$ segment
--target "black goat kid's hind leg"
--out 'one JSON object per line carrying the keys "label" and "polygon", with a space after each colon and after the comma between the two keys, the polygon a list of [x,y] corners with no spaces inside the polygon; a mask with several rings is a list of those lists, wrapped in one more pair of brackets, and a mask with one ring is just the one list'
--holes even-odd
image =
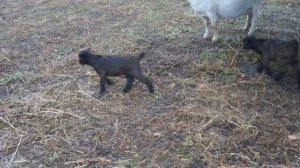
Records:
{"label": "black goat kid's hind leg", "polygon": [[138,74],[140,75],[135,76],[136,78],[147,86],[150,93],[153,93],[154,92],[154,88],[152,83],[147,77],[142,74]]}
{"label": "black goat kid's hind leg", "polygon": [[106,77],[106,83],[109,85],[113,85],[113,81],[110,79]]}
{"label": "black goat kid's hind leg", "polygon": [[265,71],[265,72],[268,76],[272,77],[273,73],[269,66],[270,62],[268,59],[268,56],[264,56],[262,60],[263,67]]}
{"label": "black goat kid's hind leg", "polygon": [[125,88],[123,90],[124,93],[126,93],[130,91],[132,87],[134,81],[134,77],[129,75],[124,76],[126,77],[127,81]]}

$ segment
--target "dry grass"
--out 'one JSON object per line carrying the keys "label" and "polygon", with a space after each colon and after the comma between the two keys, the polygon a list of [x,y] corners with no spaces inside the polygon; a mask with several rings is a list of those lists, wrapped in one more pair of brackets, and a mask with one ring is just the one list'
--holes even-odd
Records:
{"label": "dry grass", "polygon": [[[277,83],[262,75],[254,73],[251,69],[256,59],[253,53],[246,52],[240,48],[241,37],[246,34],[240,30],[245,19],[220,20],[220,29],[221,41],[215,44],[202,40],[203,26],[200,19],[194,16],[186,1],[182,0],[141,1],[125,0],[121,1],[113,0],[42,0],[36,1],[2,0],[0,16],[0,61],[0,167],[186,167],[299,167],[300,157],[300,102],[299,91],[295,90],[295,80],[292,74],[281,83]],[[148,55],[142,62],[143,68],[155,84],[156,93],[151,96],[143,85],[137,82],[129,94],[124,95],[121,91],[125,82],[123,78],[114,77],[115,85],[108,87],[106,96],[96,99],[91,96],[99,90],[98,77],[92,69],[79,66],[77,58],[78,50],[91,46],[97,53],[134,53],[144,50]],[[299,40],[300,32],[299,4],[295,1],[277,1],[269,0],[264,3],[260,15],[256,36],[274,38],[288,39],[295,38]],[[250,65],[250,70],[246,69],[246,65]]]}

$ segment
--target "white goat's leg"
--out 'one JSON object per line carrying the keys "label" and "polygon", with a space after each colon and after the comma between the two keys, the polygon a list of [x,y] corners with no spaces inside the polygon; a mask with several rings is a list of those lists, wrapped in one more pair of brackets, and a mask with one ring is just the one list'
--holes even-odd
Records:
{"label": "white goat's leg", "polygon": [[213,25],[212,23],[212,30],[214,34],[212,40],[212,42],[214,42],[218,41],[219,35],[218,34],[216,21]]}
{"label": "white goat's leg", "polygon": [[249,30],[248,35],[249,36],[253,34],[255,30],[255,26],[256,20],[258,16],[258,6],[257,8],[253,8],[253,12],[252,10],[253,14],[252,12],[253,15],[251,19],[251,25]]}
{"label": "white goat's leg", "polygon": [[252,18],[253,17],[249,14],[247,14],[247,20],[245,26],[244,25],[243,30],[248,30],[251,24],[250,25]]}
{"label": "white goat's leg", "polygon": [[214,16],[210,17],[210,19],[212,27],[213,35],[212,42],[214,42],[218,41],[218,37],[217,22],[217,16],[216,15],[212,15]]}
{"label": "white goat's leg", "polygon": [[256,16],[253,16],[251,20],[251,26],[248,33],[248,36],[250,36],[254,33],[255,29]]}
{"label": "white goat's leg", "polygon": [[204,39],[207,39],[209,37],[210,29],[209,22],[209,18],[205,16],[203,16],[202,19],[204,23],[205,27],[205,32],[203,36]]}

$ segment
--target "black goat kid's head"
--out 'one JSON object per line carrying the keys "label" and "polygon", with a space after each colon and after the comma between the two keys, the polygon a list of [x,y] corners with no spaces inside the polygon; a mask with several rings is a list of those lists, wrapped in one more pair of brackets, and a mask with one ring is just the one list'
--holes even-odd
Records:
{"label": "black goat kid's head", "polygon": [[89,48],[87,49],[86,49],[80,52],[78,56],[79,56],[79,62],[82,66],[83,65],[89,64],[88,60],[90,60],[88,58],[91,53],[91,49]]}
{"label": "black goat kid's head", "polygon": [[243,39],[243,49],[253,49],[253,43],[255,40],[255,38],[250,36],[246,37]]}

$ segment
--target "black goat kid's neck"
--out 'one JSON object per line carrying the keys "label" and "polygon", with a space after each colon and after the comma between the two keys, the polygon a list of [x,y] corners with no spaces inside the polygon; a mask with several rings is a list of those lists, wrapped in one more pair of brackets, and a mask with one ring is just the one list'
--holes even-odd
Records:
{"label": "black goat kid's neck", "polygon": [[87,64],[93,67],[95,67],[98,61],[98,60],[101,56],[96,55],[92,54],[90,54],[87,60]]}

